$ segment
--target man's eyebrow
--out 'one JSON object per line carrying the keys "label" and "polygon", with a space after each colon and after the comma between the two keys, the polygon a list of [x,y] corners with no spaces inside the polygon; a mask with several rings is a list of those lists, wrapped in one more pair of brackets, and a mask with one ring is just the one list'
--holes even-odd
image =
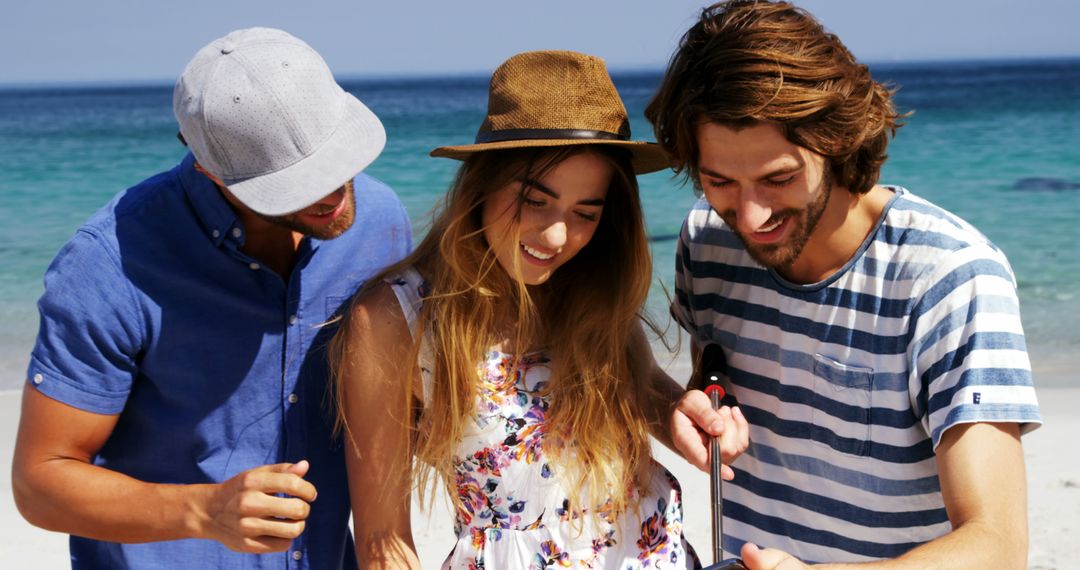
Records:
{"label": "man's eyebrow", "polygon": [[[535,188],[538,191],[555,199],[560,199],[560,195],[537,180],[533,179],[527,179],[522,182],[527,187]],[[602,206],[606,203],[604,198],[599,198],[595,199],[589,199],[578,202],[579,205],[590,206]]]}
{"label": "man's eyebrow", "polygon": [[[758,178],[762,180],[775,177],[779,175],[783,175],[796,172],[802,169],[805,166],[801,164],[796,164],[789,166],[783,166],[769,172]],[[713,178],[728,180],[731,178],[703,166],[698,167],[699,172]]]}
{"label": "man's eyebrow", "polygon": [[727,179],[727,177],[721,174],[706,167],[699,166],[698,170],[703,174],[715,178]]}

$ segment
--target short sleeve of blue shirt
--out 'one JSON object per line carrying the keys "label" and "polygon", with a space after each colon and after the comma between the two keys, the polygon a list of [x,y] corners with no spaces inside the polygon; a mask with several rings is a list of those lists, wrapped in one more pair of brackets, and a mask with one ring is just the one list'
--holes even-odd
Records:
{"label": "short sleeve of blue shirt", "polygon": [[135,297],[122,273],[116,252],[102,239],[87,228],[82,228],[60,251],[45,274],[45,292],[39,301],[40,327],[28,370],[28,379],[46,396],[83,410],[103,414],[119,414],[123,408],[137,370],[136,359],[142,344],[142,328]]}

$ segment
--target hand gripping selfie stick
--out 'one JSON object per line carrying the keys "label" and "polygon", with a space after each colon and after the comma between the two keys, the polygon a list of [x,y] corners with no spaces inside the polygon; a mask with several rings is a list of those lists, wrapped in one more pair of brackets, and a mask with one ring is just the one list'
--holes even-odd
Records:
{"label": "hand gripping selfie stick", "polygon": [[[723,570],[746,569],[741,561],[735,558],[723,559],[722,541],[723,537],[723,496],[722,491],[720,438],[713,436],[710,440],[710,479],[712,526],[713,565],[709,566],[703,570]],[[725,392],[720,383],[721,376],[726,369],[726,362],[721,348],[717,345],[708,345],[703,352],[700,370],[704,372],[704,392],[709,396],[713,410],[721,408]]]}

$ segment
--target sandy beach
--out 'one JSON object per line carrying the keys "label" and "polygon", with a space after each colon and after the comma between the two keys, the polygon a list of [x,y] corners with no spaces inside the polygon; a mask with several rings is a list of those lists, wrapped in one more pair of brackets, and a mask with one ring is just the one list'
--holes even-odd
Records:
{"label": "sandy beach", "polygon": [[[1075,542],[1080,534],[1080,456],[1072,446],[1080,432],[1080,387],[1075,374],[1056,367],[1046,372],[1036,368],[1035,377],[1045,425],[1023,439],[1029,485],[1030,569],[1040,570],[1076,568],[1080,557],[1080,543]],[[67,536],[34,528],[24,521],[15,508],[10,485],[10,465],[18,422],[20,393],[16,391],[0,392],[0,568],[68,568]],[[710,549],[708,475],[691,468],[662,446],[655,446],[657,458],[679,478],[683,486],[687,536],[702,554]],[[437,568],[453,544],[451,519],[445,501],[437,501],[432,513],[424,513],[414,508],[413,525],[415,539],[424,568]],[[684,357],[673,361],[669,369],[675,378],[684,378],[689,364]]]}

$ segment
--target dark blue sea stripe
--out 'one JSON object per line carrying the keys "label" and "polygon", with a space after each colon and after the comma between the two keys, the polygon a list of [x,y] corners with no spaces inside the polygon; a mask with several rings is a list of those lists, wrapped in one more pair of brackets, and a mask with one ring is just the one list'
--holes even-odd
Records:
{"label": "dark blue sea stripe", "polygon": [[[782,518],[761,514],[743,505],[725,500],[723,506],[725,515],[731,518],[773,534],[790,537],[795,540],[812,544],[818,544],[865,556],[879,558],[896,558],[920,544],[916,542],[893,544],[886,544],[854,539],[829,531],[807,527]],[[765,547],[769,545],[759,545]]]}
{"label": "dark blue sea stripe", "polygon": [[901,511],[896,512],[872,510],[847,502],[787,485],[768,481],[755,477],[744,470],[737,470],[734,483],[760,497],[798,506],[818,514],[869,528],[905,528],[935,525],[949,521],[944,507],[923,510]]}
{"label": "dark blue sea stripe", "polygon": [[873,475],[864,472],[839,467],[829,462],[807,455],[784,453],[773,447],[758,443],[752,442],[747,452],[760,462],[778,466],[790,470],[830,480],[846,486],[864,490],[878,495],[887,496],[905,497],[917,494],[926,494],[940,492],[939,478],[935,475],[910,480],[892,479]]}
{"label": "dark blue sea stripe", "polygon": [[986,422],[1002,422],[1015,423],[1019,420],[1025,420],[1025,422],[1041,422],[1041,416],[1037,405],[1027,404],[964,404],[956,407],[949,411],[945,420],[933,429],[932,437],[935,444],[939,441],[942,434],[947,427],[951,427],[959,423]]}
{"label": "dark blue sea stripe", "polygon": [[689,299],[692,311],[701,311],[712,310],[720,314],[739,318],[743,320],[776,327],[786,332],[801,334],[820,341],[850,347],[880,355],[900,354],[906,352],[909,333],[902,335],[879,335],[869,331],[864,331],[817,321],[813,319],[785,314],[776,308],[724,297],[716,293],[695,294]]}
{"label": "dark blue sea stripe", "polygon": [[792,289],[779,285],[768,271],[760,269],[733,265],[721,262],[699,261],[693,263],[691,272],[695,279],[711,278],[733,283],[762,287],[773,291],[784,297],[825,306],[836,307],[884,317],[899,318],[906,316],[910,312],[911,302],[909,298],[890,299],[867,293],[859,293],[837,287],[824,287],[816,289]]}
{"label": "dark blue sea stripe", "polygon": [[[783,349],[775,343],[749,338],[740,338],[732,332],[708,324],[701,327],[701,337],[714,340],[719,344],[726,347],[739,346],[739,354],[745,354],[765,360],[778,362],[785,368],[801,370],[813,373],[815,361],[813,355],[803,352]],[[908,378],[906,372],[898,373],[889,373],[873,371],[873,385],[875,392],[908,392]]]}
{"label": "dark blue sea stripe", "polygon": [[839,436],[829,429],[806,422],[780,419],[775,414],[740,402],[740,407],[750,424],[760,426],[784,437],[801,440],[806,440],[809,433],[810,438],[841,452],[857,456],[867,456],[880,461],[905,464],[921,462],[934,456],[930,440],[923,440],[911,446],[897,446],[889,444]]}

